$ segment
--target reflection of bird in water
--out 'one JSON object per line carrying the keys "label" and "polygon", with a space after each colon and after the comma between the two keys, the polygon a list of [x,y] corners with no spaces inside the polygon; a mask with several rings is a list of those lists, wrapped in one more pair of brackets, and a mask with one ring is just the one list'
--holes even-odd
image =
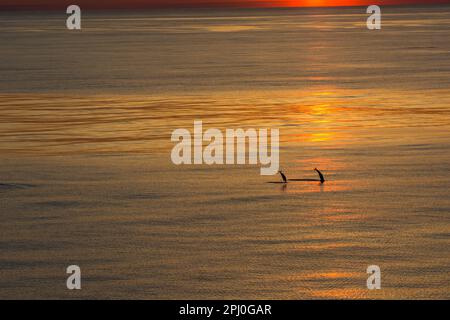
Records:
{"label": "reflection of bird in water", "polygon": [[[317,181],[321,183],[322,185],[325,181],[325,179],[322,173],[316,168],[313,170],[316,171],[318,174],[320,179],[287,179],[286,175],[280,170],[278,173],[280,174],[283,181],[278,183],[283,183],[285,184],[289,182],[287,181],[306,181],[306,182],[310,181],[312,182]],[[275,182],[270,182],[273,183],[277,183]]]}

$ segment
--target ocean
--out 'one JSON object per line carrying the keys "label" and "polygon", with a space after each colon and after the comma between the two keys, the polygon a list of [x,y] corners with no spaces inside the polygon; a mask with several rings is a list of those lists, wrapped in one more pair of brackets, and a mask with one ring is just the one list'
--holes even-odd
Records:
{"label": "ocean", "polygon": [[[367,30],[365,8],[263,9],[82,12],[82,31],[67,31],[65,12],[0,12],[0,299],[450,299],[450,6],[422,7],[382,7],[382,30]],[[281,180],[278,176],[261,176],[258,165],[174,165],[171,160],[171,133],[180,127],[193,131],[194,120],[203,120],[203,128],[276,128],[280,130],[280,166],[289,178],[316,178],[315,167],[323,172],[327,182],[291,182],[286,185],[269,183]],[[82,270],[82,290],[66,290],[66,267],[77,264]],[[382,290],[368,290],[366,268],[374,264],[381,268]]]}

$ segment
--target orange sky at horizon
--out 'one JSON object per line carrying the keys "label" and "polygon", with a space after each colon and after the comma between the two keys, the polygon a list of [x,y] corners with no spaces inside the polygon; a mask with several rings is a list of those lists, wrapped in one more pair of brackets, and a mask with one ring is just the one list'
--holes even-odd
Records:
{"label": "orange sky at horizon", "polygon": [[178,7],[312,7],[335,6],[365,6],[373,4],[381,5],[398,5],[435,4],[450,4],[450,0],[99,0],[95,1],[89,0],[79,0],[75,1],[71,0],[0,0],[0,8],[10,8],[19,9],[24,8],[53,9],[64,8],[72,4],[76,4],[83,8],[101,9],[118,8],[137,8]]}
{"label": "orange sky at horizon", "polygon": [[287,2],[286,6],[290,6],[294,7],[298,6],[307,7],[313,7],[334,6],[357,6],[366,4],[369,1],[359,0],[345,0],[341,1],[333,0],[292,0],[290,1],[285,1]]}

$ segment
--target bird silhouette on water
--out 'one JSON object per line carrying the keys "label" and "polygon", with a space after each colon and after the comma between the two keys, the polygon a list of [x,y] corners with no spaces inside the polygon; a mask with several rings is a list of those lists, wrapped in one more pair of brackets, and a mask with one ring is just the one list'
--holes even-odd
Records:
{"label": "bird silhouette on water", "polygon": [[314,169],[319,175],[321,184],[322,183],[326,182],[325,181],[323,174],[316,168]]}
{"label": "bird silhouette on water", "polygon": [[287,179],[284,173],[280,170],[280,171],[277,172],[280,174],[283,181],[283,183],[287,183]]}
{"label": "bird silhouette on water", "polygon": [[309,181],[313,182],[316,181],[321,183],[322,185],[325,181],[325,179],[322,173],[316,168],[313,170],[316,171],[318,174],[320,179],[287,179],[286,175],[280,169],[279,173],[283,181],[281,182],[287,184],[289,181]]}

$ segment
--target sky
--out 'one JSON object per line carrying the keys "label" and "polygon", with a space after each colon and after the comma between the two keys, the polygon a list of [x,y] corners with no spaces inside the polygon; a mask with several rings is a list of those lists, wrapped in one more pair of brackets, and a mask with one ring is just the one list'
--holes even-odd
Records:
{"label": "sky", "polygon": [[0,8],[11,8],[18,9],[22,8],[26,9],[30,8],[45,9],[54,9],[65,8],[71,4],[76,4],[83,8],[99,9],[122,8],[147,8],[170,7],[268,7],[304,7],[327,6],[367,6],[372,4],[383,5],[399,5],[434,4],[442,3],[450,4],[450,0],[94,0],[0,0]]}

